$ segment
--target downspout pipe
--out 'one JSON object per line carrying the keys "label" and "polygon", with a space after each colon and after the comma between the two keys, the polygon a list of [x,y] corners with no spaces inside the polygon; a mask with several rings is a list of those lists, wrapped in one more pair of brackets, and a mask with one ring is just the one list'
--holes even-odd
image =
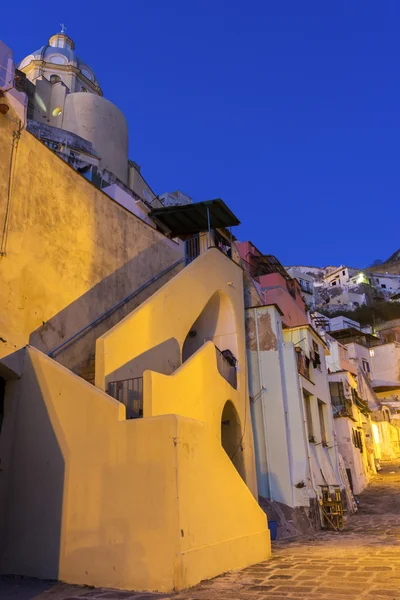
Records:
{"label": "downspout pipe", "polygon": [[[314,476],[312,468],[310,450],[310,443],[308,440],[308,434],[307,425],[304,408],[304,401],[301,382],[299,374],[298,377],[300,391],[301,399],[301,411],[302,415],[304,436],[306,447],[306,451],[308,462],[308,466],[310,474],[310,478],[312,489],[314,492],[317,501],[319,504],[319,494],[317,489],[316,489]],[[321,527],[323,524],[321,509],[318,503],[320,519]]]}
{"label": "downspout pipe", "polygon": [[[261,393],[261,408],[263,424],[263,429],[265,442],[266,452],[266,458],[267,478],[269,494],[269,500],[273,501],[272,492],[270,472],[268,461],[269,450],[268,443],[268,439],[266,419],[263,397]],[[260,346],[258,323],[258,315],[257,308],[254,308],[255,324],[256,334],[257,354],[259,373],[260,390],[265,391],[266,389],[264,382],[262,366]]]}
{"label": "downspout pipe", "polygon": [[[291,489],[291,496],[293,507],[294,505],[294,493],[293,470],[293,453],[292,442],[290,434],[289,409],[288,404],[288,393],[287,389],[285,369],[284,364],[284,359],[282,356],[284,349],[281,345],[280,348],[279,355],[280,361],[282,357],[283,366],[280,370],[284,412],[285,414],[285,426],[287,445],[288,450],[289,470],[290,481]],[[281,336],[282,334],[280,329],[280,335],[278,339],[281,341]]]}

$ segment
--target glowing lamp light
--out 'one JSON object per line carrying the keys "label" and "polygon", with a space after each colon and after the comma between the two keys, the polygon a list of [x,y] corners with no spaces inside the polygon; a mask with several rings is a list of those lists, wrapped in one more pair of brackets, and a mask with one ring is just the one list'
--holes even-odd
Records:
{"label": "glowing lamp light", "polygon": [[58,116],[62,113],[62,109],[61,107],[57,107],[52,111],[52,115],[54,116]]}
{"label": "glowing lamp light", "polygon": [[374,442],[377,444],[380,444],[380,438],[378,426],[374,423],[372,423],[372,430]]}
{"label": "glowing lamp light", "polygon": [[363,282],[364,276],[364,274],[362,273],[360,273],[357,279],[357,283],[359,284]]}
{"label": "glowing lamp light", "polygon": [[41,95],[37,94],[35,96],[35,100],[41,110],[46,111],[46,106],[44,102],[40,96]]}

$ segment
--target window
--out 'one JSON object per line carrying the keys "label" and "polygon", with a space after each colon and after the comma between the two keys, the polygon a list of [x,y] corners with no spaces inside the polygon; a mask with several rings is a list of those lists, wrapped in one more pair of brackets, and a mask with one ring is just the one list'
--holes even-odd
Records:
{"label": "window", "polygon": [[299,374],[300,374],[310,380],[310,359],[307,357],[299,346],[296,347],[297,366]]}
{"label": "window", "polygon": [[331,286],[336,286],[337,281],[336,283],[336,281],[332,281]]}
{"label": "window", "polygon": [[50,62],[54,64],[58,64],[62,65],[67,63],[67,58],[62,55],[54,55],[49,58]]}
{"label": "window", "polygon": [[370,372],[370,368],[368,360],[362,359],[362,364],[364,372],[368,373],[369,374]]}
{"label": "window", "polygon": [[88,92],[88,90],[83,86],[81,86],[81,92]]}
{"label": "window", "polygon": [[318,400],[318,410],[320,427],[321,439],[323,445],[326,446],[327,444],[326,432],[325,425],[325,413],[326,407],[325,403],[320,400]]}
{"label": "window", "polygon": [[315,442],[315,439],[313,431],[312,411],[311,408],[311,396],[303,390],[304,403],[306,420],[308,433],[308,438],[310,442]]}
{"label": "window", "polygon": [[333,415],[334,417],[347,416],[352,417],[351,401],[346,397],[343,383],[341,380],[336,382],[329,382]]}
{"label": "window", "polygon": [[370,285],[372,285],[372,281],[370,277],[368,280],[368,281]]}
{"label": "window", "polygon": [[345,277],[345,273],[346,273],[344,269],[342,272],[343,277],[344,275]]}
{"label": "window", "polygon": [[362,454],[363,451],[363,447],[362,436],[360,431],[356,429],[353,429],[353,442],[355,447],[359,449]]}
{"label": "window", "polygon": [[342,381],[338,381],[336,382],[329,382],[330,389],[332,400],[332,402],[334,398],[338,398],[344,401],[345,396],[343,383]]}
{"label": "window", "polygon": [[93,80],[93,76],[89,69],[84,67],[84,68],[81,69],[82,74],[88,79],[91,80]]}
{"label": "window", "polygon": [[321,364],[321,358],[318,345],[313,339],[313,357],[312,359],[314,368],[318,368],[321,372],[322,371]]}
{"label": "window", "polygon": [[312,294],[312,287],[310,282],[302,279],[299,279],[300,286],[303,292]]}
{"label": "window", "polygon": [[53,74],[50,76],[50,80],[51,84],[54,84],[60,82],[61,80],[60,76],[56,75],[57,74]]}
{"label": "window", "polygon": [[386,289],[386,284],[381,284],[381,287],[385,289]]}

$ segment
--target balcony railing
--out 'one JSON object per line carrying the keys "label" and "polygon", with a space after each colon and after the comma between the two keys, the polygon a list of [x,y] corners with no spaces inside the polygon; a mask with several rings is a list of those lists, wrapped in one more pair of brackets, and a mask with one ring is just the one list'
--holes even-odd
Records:
{"label": "balcony railing", "polygon": [[135,378],[120,380],[108,383],[108,394],[126,406],[126,419],[133,419],[143,417],[143,377],[137,377]]}
{"label": "balcony railing", "polygon": [[219,348],[216,347],[217,359],[217,364],[219,373],[227,380],[233,388],[237,389],[237,371],[236,366],[237,362],[234,356],[230,351],[226,351],[222,352]]}
{"label": "balcony railing", "polygon": [[189,264],[196,258],[200,255],[200,240],[199,236],[195,236],[192,238],[190,238],[184,241],[185,266]]}
{"label": "balcony railing", "polygon": [[216,248],[225,254],[230,258],[232,258],[232,242],[222,236],[215,229],[207,232],[203,232],[196,235],[185,240],[184,244],[185,266],[189,264],[208,249],[211,248]]}
{"label": "balcony railing", "polygon": [[351,399],[343,396],[331,396],[332,405],[333,413],[334,417],[345,417],[354,418],[353,412],[353,408],[352,404]]}
{"label": "balcony railing", "polygon": [[368,405],[368,403],[363,400],[358,394],[356,390],[353,387],[351,391],[352,395],[352,398],[354,403],[359,409],[363,414],[367,415],[370,411]]}

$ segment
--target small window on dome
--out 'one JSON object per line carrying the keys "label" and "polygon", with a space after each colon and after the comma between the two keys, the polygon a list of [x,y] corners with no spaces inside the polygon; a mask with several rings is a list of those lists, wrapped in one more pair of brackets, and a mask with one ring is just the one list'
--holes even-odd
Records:
{"label": "small window on dome", "polygon": [[57,74],[53,74],[50,76],[50,80],[51,84],[54,84],[60,82],[61,80],[60,76],[56,75]]}
{"label": "small window on dome", "polygon": [[54,55],[50,57],[50,62],[54,64],[66,64],[67,61],[66,57],[65,57],[61,55]]}
{"label": "small window on dome", "polygon": [[91,72],[86,68],[82,68],[81,71],[82,73],[87,79],[92,80],[93,80],[93,76]]}
{"label": "small window on dome", "polygon": [[82,85],[81,90],[81,92],[88,92],[88,90],[84,87]]}

